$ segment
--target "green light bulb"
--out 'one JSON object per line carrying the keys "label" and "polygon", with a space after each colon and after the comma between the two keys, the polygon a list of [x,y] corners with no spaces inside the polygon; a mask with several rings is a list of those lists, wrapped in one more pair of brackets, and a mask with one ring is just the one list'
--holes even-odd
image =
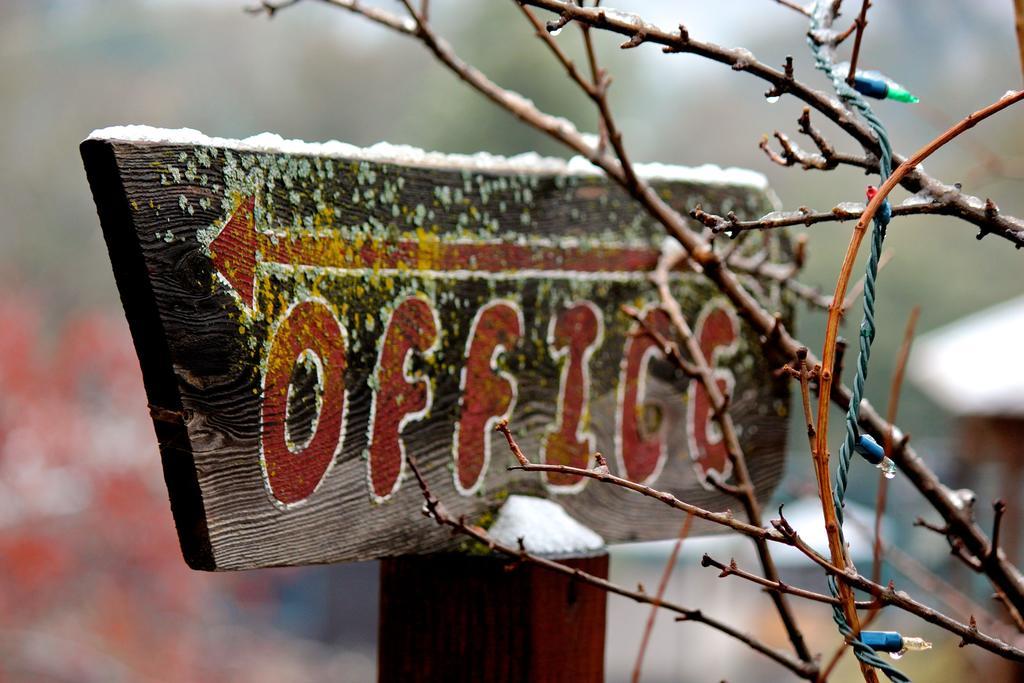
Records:
{"label": "green light bulb", "polygon": [[907,103],[915,103],[919,102],[919,99],[907,90],[899,86],[889,82],[886,98]]}

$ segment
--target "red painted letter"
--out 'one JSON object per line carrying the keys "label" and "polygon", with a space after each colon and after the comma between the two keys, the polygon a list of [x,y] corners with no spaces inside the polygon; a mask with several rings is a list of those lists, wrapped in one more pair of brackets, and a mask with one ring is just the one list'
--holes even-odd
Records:
{"label": "red painted letter", "polygon": [[470,330],[466,353],[466,364],[463,369],[460,384],[460,417],[455,429],[455,484],[458,491],[464,495],[474,494],[482,484],[490,461],[492,432],[495,424],[512,413],[517,394],[516,379],[506,372],[497,371],[496,360],[500,354],[513,346],[522,334],[523,321],[517,305],[509,301],[496,301],[487,304],[478,311]]}
{"label": "red painted letter", "polygon": [[[603,335],[603,323],[600,312],[594,304],[586,300],[574,304],[560,313],[552,322],[548,337],[549,350],[556,359],[562,359],[557,424],[550,429],[541,445],[540,462],[584,468],[589,467],[594,445],[594,435],[584,430],[589,422],[588,408],[590,385],[589,361],[594,350],[600,345]],[[587,480],[581,476],[556,473],[544,473],[550,489],[567,492],[580,489]]]}
{"label": "red painted letter", "polygon": [[[706,390],[700,382],[694,380],[689,386],[687,416],[690,453],[699,479],[704,486],[710,488],[707,478],[710,471],[716,471],[724,480],[730,475],[731,465],[720,429],[713,419],[710,401]],[[712,302],[705,306],[697,320],[695,334],[703,354],[711,365],[715,366],[719,357],[735,350],[739,333],[738,321],[731,309]],[[716,383],[721,391],[731,394],[735,383],[733,374],[728,369],[715,369],[714,374]]]}
{"label": "red painted letter", "polygon": [[[642,410],[659,407],[655,401],[645,401],[645,386],[650,358],[660,352],[655,341],[635,326],[624,347],[620,376],[618,400],[619,405],[616,441],[619,464],[625,477],[640,483],[650,482],[656,477],[664,463],[667,451],[664,437],[665,425],[658,425],[654,435],[644,436],[650,429],[640,430],[643,421]],[[667,315],[658,308],[647,311],[644,321],[666,336],[670,336],[670,325]]]}
{"label": "red painted letter", "polygon": [[408,365],[414,350],[423,353],[428,351],[438,340],[438,324],[429,302],[419,298],[408,298],[395,309],[387,324],[375,371],[376,385],[374,401],[371,409],[368,469],[367,473],[372,496],[378,503],[386,500],[400,487],[405,465],[405,445],[401,437],[401,432],[407,423],[423,418],[429,408],[432,399],[429,380],[422,378],[410,376]]}
{"label": "red painted letter", "polygon": [[[343,418],[346,398],[345,387],[346,353],[343,332],[335,317],[325,304],[315,301],[304,301],[292,307],[272,334],[264,380],[264,391],[261,412],[261,438],[262,464],[268,488],[276,500],[286,505],[297,503],[305,499],[316,489],[341,447]],[[294,444],[288,434],[288,412],[291,382],[295,366],[307,359],[312,360],[317,372],[317,386],[321,392],[321,404],[312,426],[313,433],[305,445]]]}

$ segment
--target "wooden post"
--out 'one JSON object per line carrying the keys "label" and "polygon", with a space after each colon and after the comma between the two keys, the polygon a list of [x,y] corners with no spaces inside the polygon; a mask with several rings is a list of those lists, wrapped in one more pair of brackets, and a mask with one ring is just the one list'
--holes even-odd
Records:
{"label": "wooden post", "polygon": [[[558,682],[601,683],[604,679],[604,653],[606,614],[606,592],[536,566],[493,557],[450,554],[389,558],[381,562],[378,683],[409,683],[441,681],[448,683]],[[608,574],[608,554],[564,560],[568,565],[605,578]]]}

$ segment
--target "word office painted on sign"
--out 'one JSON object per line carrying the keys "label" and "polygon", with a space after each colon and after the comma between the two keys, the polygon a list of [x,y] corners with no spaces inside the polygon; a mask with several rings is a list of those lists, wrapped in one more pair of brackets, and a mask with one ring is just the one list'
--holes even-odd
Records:
{"label": "word office painted on sign", "polygon": [[[703,388],[669,362],[622,307],[633,307],[661,332],[670,332],[648,277],[663,252],[664,230],[621,189],[598,173],[555,159],[446,156],[387,147],[362,151],[342,144],[218,140],[182,131],[112,129],[82,143],[82,152],[124,308],[137,350],[183,555],[192,567],[216,570],[345,561],[451,550],[459,542],[420,515],[424,497],[410,479],[412,461],[451,513],[483,525],[510,494],[550,497],[609,543],[675,537],[677,520],[655,513],[656,501],[566,473],[528,474],[507,469],[514,462],[494,425],[507,417],[524,452],[534,461],[589,468],[600,451],[613,472],[721,510],[732,502],[708,480],[729,474],[729,460]],[[751,333],[703,277],[681,268],[669,283],[723,387],[756,490],[768,496],[783,472],[788,388]],[[770,192],[750,172],[667,168],[667,177],[650,177],[653,190],[680,212],[694,207],[750,219],[771,210]],[[748,236],[729,253],[754,265],[784,260],[786,237],[775,232]],[[750,267],[748,287],[788,321],[790,307],[777,281]]]}
{"label": "word office painted on sign", "polygon": [[[368,494],[380,504],[399,491],[407,466],[406,427],[429,414],[436,391],[434,376],[411,369],[417,358],[428,368],[442,345],[457,343],[443,328],[435,302],[423,291],[395,299],[373,344],[375,362],[368,382],[371,388],[369,417],[360,425],[347,420],[349,335],[328,299],[303,291],[272,324],[262,365],[261,462],[268,491],[282,507],[300,504],[314,493],[342,451],[346,434],[361,426],[365,432]],[[257,228],[254,198],[245,198],[209,246],[214,267],[250,315],[254,316],[262,266],[353,276],[366,274],[397,279],[413,274],[437,280],[505,280],[601,278],[635,280],[656,263],[658,254],[650,249],[609,246],[598,249],[537,244],[471,243],[418,239],[388,244],[365,242],[356,249],[329,235],[294,237]],[[527,336],[522,303],[515,297],[486,299],[472,313],[458,374],[458,408],[451,439],[454,487],[462,496],[478,493],[493,459],[492,435],[496,424],[511,417],[519,396],[519,378],[503,367],[502,356],[515,352]],[[577,299],[563,302],[543,325],[545,350],[559,367],[556,415],[540,442],[539,462],[583,468],[592,466],[596,443],[590,428],[591,357],[605,342],[605,313],[593,300]],[[669,454],[664,430],[644,428],[644,413],[658,407],[647,402],[645,389],[650,361],[662,354],[655,340],[634,326],[622,345],[615,415],[615,456],[624,475],[643,484],[655,481]],[[729,476],[727,452],[712,422],[709,398],[699,382],[690,382],[687,411],[690,454],[701,482],[708,487],[708,473]],[[701,310],[695,334],[709,359],[736,351],[740,326],[730,306],[716,298]],[[579,492],[589,479],[569,473],[544,473],[548,489],[559,494]],[[290,406],[312,404],[302,439],[292,435]],[[645,323],[671,338],[668,316],[653,306],[645,311]],[[718,380],[726,392],[733,390],[733,374],[720,368]],[[303,384],[307,396],[298,396],[296,374],[312,374],[314,381]]]}

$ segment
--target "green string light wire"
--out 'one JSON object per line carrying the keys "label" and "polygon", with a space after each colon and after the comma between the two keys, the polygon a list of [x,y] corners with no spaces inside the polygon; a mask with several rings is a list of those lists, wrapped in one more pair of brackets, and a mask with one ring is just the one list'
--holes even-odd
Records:
{"label": "green string light wire", "polygon": [[[848,485],[848,475],[859,432],[858,415],[868,371],[871,347],[875,334],[875,315],[876,283],[883,243],[891,214],[891,207],[887,198],[874,218],[870,252],[865,275],[863,297],[863,319],[860,326],[858,357],[850,404],[845,418],[846,436],[839,450],[833,493],[840,536],[844,545],[843,530],[843,505]],[[858,112],[876,135],[880,146],[879,165],[881,182],[892,173],[892,149],[885,126],[875,114],[863,96],[847,84],[844,78],[834,74],[832,60],[822,44],[815,41],[814,37],[821,28],[829,0],[817,0],[811,15],[809,45],[815,59],[815,67],[829,77],[838,96]],[[855,635],[840,606],[833,605],[833,618],[841,634],[848,640],[858,660],[882,671],[889,679],[898,683],[908,683],[912,680],[898,670]],[[828,583],[832,595],[838,598],[839,592],[836,577],[828,575]]]}

